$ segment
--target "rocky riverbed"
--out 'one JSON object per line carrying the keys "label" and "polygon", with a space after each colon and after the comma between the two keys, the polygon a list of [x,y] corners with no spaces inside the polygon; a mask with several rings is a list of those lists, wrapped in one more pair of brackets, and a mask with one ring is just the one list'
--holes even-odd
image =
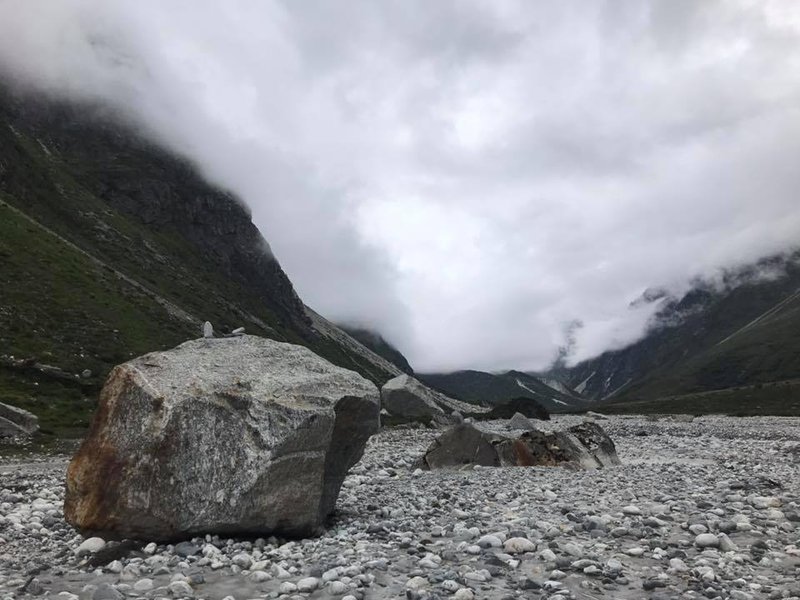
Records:
{"label": "rocky riverbed", "polygon": [[[501,598],[593,599],[680,598],[757,599],[800,598],[800,419],[783,418],[612,418],[601,423],[616,443],[622,466],[586,472],[564,468],[479,468],[456,471],[420,471],[413,465],[438,433],[430,430],[388,429],[371,438],[362,461],[351,470],[342,489],[335,518],[323,536],[306,540],[196,538],[171,545],[107,543],[79,536],[63,519],[63,486],[67,456],[22,456],[0,459],[0,598],[48,596],[62,599],[121,600],[125,598],[376,598]],[[578,417],[556,417],[557,423],[579,423]]]}

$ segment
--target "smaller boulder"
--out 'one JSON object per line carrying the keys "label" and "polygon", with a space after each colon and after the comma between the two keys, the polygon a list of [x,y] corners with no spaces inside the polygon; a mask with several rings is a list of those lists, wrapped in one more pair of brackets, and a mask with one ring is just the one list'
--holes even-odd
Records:
{"label": "smaller boulder", "polygon": [[419,462],[420,468],[431,469],[480,465],[489,467],[524,466],[554,466],[563,465],[587,469],[607,467],[620,464],[613,442],[599,425],[588,421],[565,430],[547,431],[535,429],[528,431],[500,431],[489,428],[486,424],[464,423],[451,427],[433,442]]}
{"label": "smaller boulder", "polygon": [[536,429],[535,425],[526,417],[520,413],[515,413],[513,417],[509,421],[508,428],[514,430],[531,431]]}
{"label": "smaller boulder", "polygon": [[403,374],[390,380],[380,389],[382,409],[388,413],[391,421],[402,423],[410,422],[437,423],[448,423],[449,419],[444,410],[437,401],[437,393],[432,390],[411,376]]}

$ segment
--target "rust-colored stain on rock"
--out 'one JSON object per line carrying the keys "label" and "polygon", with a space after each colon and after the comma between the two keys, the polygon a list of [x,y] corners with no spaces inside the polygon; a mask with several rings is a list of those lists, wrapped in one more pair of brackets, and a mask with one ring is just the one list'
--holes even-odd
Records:
{"label": "rust-colored stain on rock", "polygon": [[107,381],[88,434],[70,463],[67,470],[64,512],[67,521],[81,531],[98,531],[107,529],[114,519],[113,509],[117,500],[114,494],[119,490],[118,484],[125,470],[126,462],[120,459],[112,440],[106,439],[102,432],[111,415],[113,399],[132,377],[130,372],[118,367],[111,372]]}

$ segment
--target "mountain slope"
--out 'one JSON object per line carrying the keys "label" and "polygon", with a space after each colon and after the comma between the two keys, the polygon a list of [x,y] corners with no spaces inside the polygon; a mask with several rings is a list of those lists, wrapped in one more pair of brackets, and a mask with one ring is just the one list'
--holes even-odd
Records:
{"label": "mountain slope", "polygon": [[[642,409],[642,403],[671,401],[672,405],[691,409],[693,403],[710,409],[749,412],[792,413],[795,409],[794,394],[800,389],[794,380],[800,379],[800,252],[783,258],[774,257],[742,270],[730,273],[722,287],[701,283],[682,298],[669,301],[659,312],[648,334],[640,341],[624,349],[607,353],[568,369],[560,369],[552,374],[591,399],[613,401],[615,406],[633,402]],[[773,275],[766,278],[757,275],[766,269]]]}
{"label": "mountain slope", "polygon": [[[43,429],[60,430],[84,427],[98,388],[110,367],[132,356],[172,346],[199,334],[202,322],[209,319],[221,333],[243,325],[249,333],[308,346],[334,363],[356,370],[380,384],[401,371],[305,308],[242,203],[201,179],[193,167],[134,134],[98,107],[78,106],[16,96],[0,87],[0,400],[31,410],[42,418]],[[72,375],[91,370],[89,378],[55,378],[18,361],[26,357]]]}
{"label": "mountain slope", "polygon": [[420,380],[450,396],[472,403],[485,406],[497,405],[519,397],[527,397],[535,400],[550,410],[563,410],[584,404],[580,398],[554,389],[535,376],[523,372],[511,371],[500,374],[494,374],[478,371],[466,370],[444,374],[417,374]]}
{"label": "mountain slope", "polygon": [[413,375],[414,371],[406,358],[398,349],[393,346],[379,334],[373,331],[366,329],[339,325],[340,328],[363,345],[390,362],[405,373]]}

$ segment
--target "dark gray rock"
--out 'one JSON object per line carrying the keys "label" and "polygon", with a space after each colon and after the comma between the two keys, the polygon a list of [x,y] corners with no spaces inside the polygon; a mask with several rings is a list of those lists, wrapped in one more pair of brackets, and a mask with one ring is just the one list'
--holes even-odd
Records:
{"label": "dark gray rock", "polygon": [[174,552],[178,555],[184,557],[194,556],[200,552],[200,547],[195,544],[191,542],[184,541],[179,543],[174,546]]}
{"label": "dark gray rock", "polygon": [[381,389],[381,399],[382,409],[388,413],[390,421],[398,423],[413,422],[432,423],[438,425],[448,425],[463,420],[464,411],[473,411],[478,408],[446,396],[428,387],[416,379],[404,373],[388,381]]}
{"label": "dark gray rock", "polygon": [[391,416],[404,421],[422,421],[429,422],[437,418],[442,421],[445,417],[445,412],[435,401],[434,392],[409,375],[405,374],[389,380],[381,389],[381,405]]}

